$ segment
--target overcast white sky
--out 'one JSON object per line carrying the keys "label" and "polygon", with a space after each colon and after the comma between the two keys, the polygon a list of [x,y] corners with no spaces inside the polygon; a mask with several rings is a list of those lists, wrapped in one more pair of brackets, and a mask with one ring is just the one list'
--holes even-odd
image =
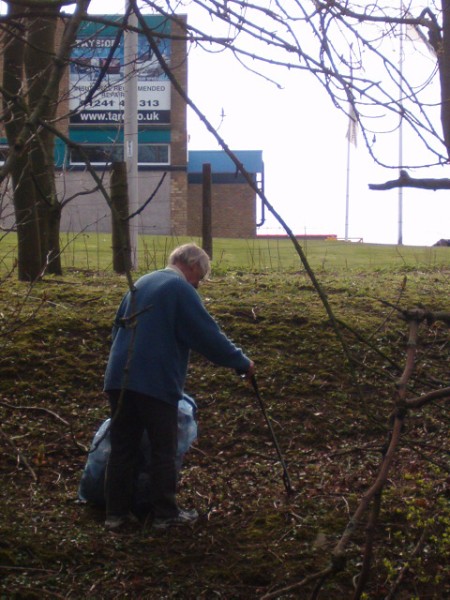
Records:
{"label": "overcast white sky", "polygon": [[[279,79],[285,87],[281,90],[245,71],[223,55],[202,56],[195,51],[190,54],[189,73],[189,93],[214,124],[219,124],[222,107],[226,115],[218,131],[232,149],[262,149],[265,166],[266,196],[295,233],[332,234],[344,238],[347,213],[349,238],[362,239],[366,242],[396,244],[399,238],[399,190],[381,192],[368,190],[368,183],[378,183],[397,178],[398,171],[378,167],[369,156],[361,137],[356,148],[351,146],[350,167],[349,207],[346,213],[347,179],[347,118],[335,109],[324,89],[306,73],[281,72]],[[404,245],[431,245],[441,238],[450,238],[450,193],[405,189],[403,191],[401,228]],[[217,148],[215,142],[194,118],[189,118],[190,145],[192,149]],[[407,47],[404,53],[415,71],[421,63],[428,74],[434,59],[426,52],[418,52],[416,47]],[[382,145],[384,155],[390,155],[395,163],[398,157],[398,132],[388,135],[378,135],[376,144]],[[418,147],[412,139],[404,139],[404,158],[413,162],[420,162]],[[445,167],[415,174],[410,170],[411,176],[450,177]],[[265,229],[275,232],[278,224],[269,219]],[[431,93],[437,98],[438,87],[436,82]]]}

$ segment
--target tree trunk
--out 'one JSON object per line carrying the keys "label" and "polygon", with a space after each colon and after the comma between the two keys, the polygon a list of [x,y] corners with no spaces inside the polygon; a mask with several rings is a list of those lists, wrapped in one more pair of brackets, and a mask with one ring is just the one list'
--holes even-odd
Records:
{"label": "tree trunk", "polygon": [[[32,281],[38,278],[42,271],[40,240],[38,225],[36,215],[36,207],[33,182],[31,178],[29,159],[27,154],[28,148],[24,147],[11,172],[13,187],[13,195],[18,241],[18,276],[20,280]],[[22,128],[26,118],[26,113],[21,96],[23,83],[23,68],[24,54],[23,27],[24,19],[17,19],[5,27],[3,82],[3,105],[5,121],[5,128],[9,146],[14,147],[18,135]],[[23,9],[15,5],[10,5],[10,15],[23,13]]]}
{"label": "tree trunk", "polygon": [[128,201],[128,193],[126,167],[126,162],[116,162],[112,164],[110,187],[110,193],[112,212],[112,236],[113,258],[113,268],[116,273],[125,273],[131,269],[131,250],[129,226],[129,221],[125,219],[129,216]]}
{"label": "tree trunk", "polygon": [[34,194],[34,187],[32,179],[30,166],[27,158],[23,159],[19,159],[13,168],[11,174],[14,187],[14,202],[18,244],[18,278],[22,281],[36,281],[42,274],[44,266],[41,260],[40,247],[40,240],[37,216],[36,204]]}
{"label": "tree trunk", "polygon": [[48,271],[53,274],[62,274],[60,242],[61,206],[59,202],[55,202],[50,208],[48,216],[48,261],[49,259]]}
{"label": "tree trunk", "polygon": [[442,37],[441,46],[437,50],[438,63],[439,67],[439,72],[441,87],[441,120],[443,131],[443,135],[448,157],[450,158],[450,0],[442,0]]}
{"label": "tree trunk", "polygon": [[[43,128],[32,138],[30,156],[32,165],[33,179],[36,190],[37,209],[41,248],[41,260],[43,264],[47,263],[47,269],[50,273],[61,274],[61,266],[59,236],[60,210],[55,186],[54,151],[54,134]],[[24,57],[28,88],[29,107],[31,112],[41,99],[46,88],[54,54],[58,7],[54,6],[41,9],[42,13],[38,18],[30,19],[28,25],[27,46]],[[58,97],[54,89],[55,97],[51,98],[42,114],[43,119],[50,122],[54,119]]]}

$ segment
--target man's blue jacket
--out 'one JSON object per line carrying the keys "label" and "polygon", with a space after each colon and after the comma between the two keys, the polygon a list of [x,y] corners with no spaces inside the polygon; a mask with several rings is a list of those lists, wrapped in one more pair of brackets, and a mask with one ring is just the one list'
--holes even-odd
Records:
{"label": "man's blue jacket", "polygon": [[250,368],[250,359],[226,337],[204,306],[198,293],[193,286],[186,281],[182,274],[173,269],[168,268],[144,275],[135,283],[135,291],[127,293],[120,304],[113,327],[113,340],[105,375],[104,391],[125,388],[175,404],[182,398],[187,371],[190,349],[198,352],[214,363],[244,372]]}

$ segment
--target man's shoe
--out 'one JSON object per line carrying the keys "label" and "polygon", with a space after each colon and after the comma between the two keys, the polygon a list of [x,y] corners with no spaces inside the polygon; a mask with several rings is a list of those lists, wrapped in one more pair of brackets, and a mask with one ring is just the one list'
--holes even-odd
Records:
{"label": "man's shoe", "polygon": [[152,529],[163,530],[173,526],[192,524],[198,519],[198,513],[195,509],[191,510],[181,510],[180,508],[178,515],[174,517],[156,517],[152,524]]}
{"label": "man's shoe", "polygon": [[131,513],[124,515],[110,515],[106,517],[105,524],[105,529],[112,533],[124,533],[128,532],[133,529],[136,529],[136,524],[138,523],[138,519],[132,514]]}

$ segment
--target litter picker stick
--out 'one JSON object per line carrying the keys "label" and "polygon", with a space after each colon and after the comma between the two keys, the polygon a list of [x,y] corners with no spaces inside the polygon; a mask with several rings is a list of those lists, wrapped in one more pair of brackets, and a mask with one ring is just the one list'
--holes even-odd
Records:
{"label": "litter picker stick", "polygon": [[281,464],[283,469],[283,482],[287,493],[290,494],[294,493],[294,489],[292,487],[290,479],[284,459],[278,442],[269,417],[266,412],[265,407],[260,394],[259,391],[255,375],[252,375],[250,379],[256,396],[259,403],[267,424]]}

